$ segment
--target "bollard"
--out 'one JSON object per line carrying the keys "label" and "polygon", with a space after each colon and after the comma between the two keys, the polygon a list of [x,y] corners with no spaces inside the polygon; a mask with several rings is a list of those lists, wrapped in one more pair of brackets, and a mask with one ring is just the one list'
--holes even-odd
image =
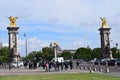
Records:
{"label": "bollard", "polygon": [[117,69],[117,61],[115,61],[115,66]]}
{"label": "bollard", "polygon": [[91,67],[90,67],[89,71],[90,69],[90,73],[93,73],[93,71]]}
{"label": "bollard", "polygon": [[85,65],[84,68],[85,71],[87,69]]}
{"label": "bollard", "polygon": [[101,68],[99,68],[99,71],[102,72],[104,70]]}
{"label": "bollard", "polygon": [[100,62],[98,60],[98,65],[100,65]]}
{"label": "bollard", "polygon": [[96,67],[92,70],[95,71],[96,71]]}
{"label": "bollard", "polygon": [[108,66],[108,62],[106,60],[106,66]]}
{"label": "bollard", "polygon": [[108,67],[106,69],[106,73],[110,73],[110,71]]}
{"label": "bollard", "polygon": [[82,65],[81,68],[82,69],[83,69]]}
{"label": "bollard", "polygon": [[80,65],[79,68],[80,69],[81,69]]}
{"label": "bollard", "polygon": [[82,65],[81,67],[80,65],[80,69],[83,69]]}

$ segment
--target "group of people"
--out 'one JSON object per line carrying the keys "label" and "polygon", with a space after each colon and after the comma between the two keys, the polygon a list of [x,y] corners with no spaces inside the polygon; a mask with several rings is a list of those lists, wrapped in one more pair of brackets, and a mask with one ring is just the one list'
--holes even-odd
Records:
{"label": "group of people", "polygon": [[41,67],[46,70],[45,71],[45,72],[49,72],[55,70],[53,71],[57,71],[62,70],[60,71],[70,69],[72,70],[74,68],[78,69],[79,67],[79,63],[81,63],[77,60],[73,65],[73,61],[69,60],[71,61],[57,62],[59,61],[54,62],[48,61],[40,61],[39,64],[39,66],[37,62],[34,62],[24,63],[25,69],[28,65],[29,69],[36,69],[37,67]]}
{"label": "group of people", "polygon": [[60,71],[65,70],[67,70],[69,67],[72,71],[73,67],[74,69],[75,67],[76,66],[76,68],[77,70],[79,66],[79,61],[76,61],[76,64],[77,65],[75,65],[73,65],[73,61],[69,60],[71,61],[60,62],[60,64],[58,61],[54,62],[50,62],[50,61],[43,62],[43,64],[39,65],[43,67],[44,70],[45,68],[45,72],[47,72],[51,71],[51,68],[54,68],[55,72],[56,71],[62,70]]}

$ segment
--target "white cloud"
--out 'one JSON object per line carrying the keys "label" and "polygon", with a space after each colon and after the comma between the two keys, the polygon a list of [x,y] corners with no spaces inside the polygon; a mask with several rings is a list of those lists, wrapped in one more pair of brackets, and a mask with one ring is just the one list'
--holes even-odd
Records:
{"label": "white cloud", "polygon": [[34,38],[30,38],[28,41],[28,48],[33,49],[35,49],[40,50],[42,46],[43,47],[47,46],[49,45],[45,42],[40,40],[36,37],[32,37]]}
{"label": "white cloud", "polygon": [[[38,51],[42,49],[42,47],[50,46],[49,45],[49,43],[45,41],[43,41],[39,39],[36,37],[32,37],[28,39],[27,40],[27,47],[28,53],[34,51]],[[25,41],[23,38],[23,40],[19,40],[18,43],[19,48],[18,46],[18,48],[20,53],[21,53],[22,56],[25,56],[26,52],[25,51],[26,48]]]}
{"label": "white cloud", "polygon": [[[21,1],[14,0],[8,1],[10,0],[3,0],[5,1],[0,1],[1,3],[1,7],[0,9],[4,9],[4,13],[1,15],[5,15],[1,18],[6,18],[6,17],[11,15],[20,17],[20,21],[29,24],[28,22],[30,21],[31,23],[36,22],[45,22],[62,24],[69,25],[80,26],[82,24],[86,25],[85,26],[89,24],[100,16],[107,17],[111,17],[109,16],[114,15],[119,11],[118,7],[119,9],[118,3],[120,2],[115,1],[111,1],[105,0],[99,1],[91,0],[93,1],[85,0],[34,0],[19,0]],[[98,23],[96,22],[95,22],[94,25]],[[14,5],[12,4],[15,3]],[[10,8],[9,6],[10,4]]]}
{"label": "white cloud", "polygon": [[3,46],[7,46],[8,48],[8,43],[2,43]]}
{"label": "white cloud", "polygon": [[[71,47],[72,48],[76,48],[76,46],[80,46],[82,44],[86,46],[86,45],[95,46],[93,47],[99,46],[99,37],[100,37],[98,29],[101,25],[101,21],[100,21],[99,17],[106,17],[108,24],[112,29],[111,30],[110,38],[116,42],[120,43],[120,37],[119,39],[120,33],[119,34],[120,28],[120,23],[119,25],[120,19],[120,9],[119,11],[120,5],[119,6],[120,1],[118,0],[99,0],[101,1],[93,0],[1,0],[0,3],[0,11],[1,9],[0,18],[0,35],[0,39],[3,43],[7,43],[8,40],[7,31],[6,27],[9,26],[9,21],[7,17],[11,15],[12,16],[17,16],[20,18],[17,20],[17,24],[20,28],[19,31],[20,35],[26,32],[32,35],[28,35],[33,38],[28,38],[28,45],[29,51],[35,50],[39,50],[40,48],[44,46],[48,46],[50,41],[58,40],[63,48]],[[22,40],[20,36],[19,46],[20,46],[20,52],[24,52],[25,48],[24,39]],[[36,36],[36,37],[32,37],[34,36]],[[75,43],[76,45],[73,44]]]}
{"label": "white cloud", "polygon": [[78,42],[74,42],[74,45],[80,47],[84,45],[83,42],[79,41]]}

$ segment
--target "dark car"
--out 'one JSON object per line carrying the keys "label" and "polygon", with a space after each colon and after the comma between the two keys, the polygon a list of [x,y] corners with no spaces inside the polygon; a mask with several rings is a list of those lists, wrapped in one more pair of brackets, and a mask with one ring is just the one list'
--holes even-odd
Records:
{"label": "dark car", "polygon": [[106,60],[101,61],[101,63],[99,64],[109,66],[114,66],[118,63],[120,66],[120,61],[119,59],[119,63],[117,59],[110,59]]}
{"label": "dark car", "polygon": [[113,59],[115,60],[112,60],[108,61],[108,66],[115,66],[117,62],[117,60]]}
{"label": "dark car", "polygon": [[117,66],[120,66],[120,59],[118,59],[117,62]]}
{"label": "dark car", "polygon": [[100,63],[100,65],[108,65],[108,61],[112,60],[109,58],[103,58]]}
{"label": "dark car", "polygon": [[94,65],[99,65],[101,61],[101,59],[96,59],[96,62],[95,60]]}

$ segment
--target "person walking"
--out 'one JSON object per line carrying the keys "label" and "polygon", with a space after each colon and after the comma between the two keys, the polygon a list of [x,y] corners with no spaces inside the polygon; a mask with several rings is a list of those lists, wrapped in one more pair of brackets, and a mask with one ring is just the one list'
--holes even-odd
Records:
{"label": "person walking", "polygon": [[72,71],[73,67],[73,63],[70,59],[69,66],[70,64],[70,68]]}
{"label": "person walking", "polygon": [[78,69],[79,65],[79,61],[77,59],[76,64],[76,69]]}
{"label": "person walking", "polygon": [[46,61],[45,66],[45,72],[48,72],[49,70],[49,65],[48,61]]}

